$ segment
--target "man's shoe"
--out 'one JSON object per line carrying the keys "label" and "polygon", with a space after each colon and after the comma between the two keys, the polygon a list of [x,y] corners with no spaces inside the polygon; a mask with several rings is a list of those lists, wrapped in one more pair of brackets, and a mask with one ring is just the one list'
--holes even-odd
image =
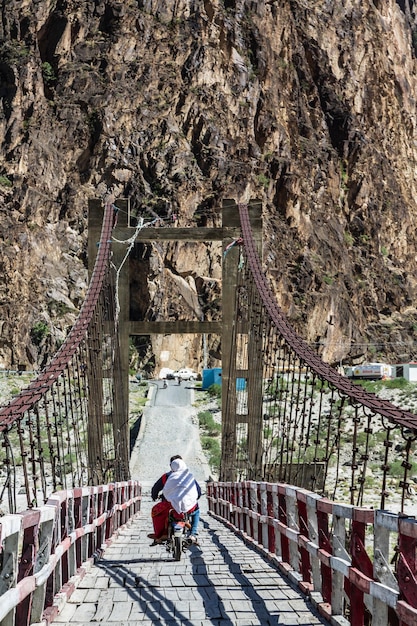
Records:
{"label": "man's shoe", "polygon": [[188,537],[188,541],[190,545],[193,544],[195,545],[198,544],[198,540],[196,536],[197,535],[191,535]]}
{"label": "man's shoe", "polygon": [[155,534],[153,533],[151,533],[146,536],[151,539],[155,539]]}

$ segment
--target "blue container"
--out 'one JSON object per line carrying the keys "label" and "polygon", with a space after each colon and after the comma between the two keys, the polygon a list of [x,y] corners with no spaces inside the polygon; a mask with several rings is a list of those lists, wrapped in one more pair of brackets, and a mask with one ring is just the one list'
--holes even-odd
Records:
{"label": "blue container", "polygon": [[202,376],[202,389],[205,390],[207,389],[213,384],[214,376],[213,370],[209,369],[203,369]]}
{"label": "blue container", "polygon": [[213,368],[213,384],[216,384],[221,385],[222,383],[222,369],[220,368]]}
{"label": "blue container", "polygon": [[216,384],[221,385],[221,368],[214,368],[210,369],[203,369],[202,378],[202,389],[204,390],[208,389],[211,385]]}

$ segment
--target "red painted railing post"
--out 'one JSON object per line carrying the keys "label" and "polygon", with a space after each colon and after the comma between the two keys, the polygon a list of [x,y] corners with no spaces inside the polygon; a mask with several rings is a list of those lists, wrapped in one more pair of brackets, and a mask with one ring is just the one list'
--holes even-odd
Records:
{"label": "red painted railing post", "polygon": [[[119,494],[120,499],[117,502],[122,503],[126,501],[126,485],[124,484],[120,485],[120,489]],[[120,512],[120,525],[124,525],[126,522],[128,518],[127,517],[127,511],[123,509]]]}
{"label": "red painted railing post", "polygon": [[[82,527],[82,493],[81,489],[76,489],[78,490],[74,490],[74,528],[78,529]],[[79,568],[82,562],[81,545],[81,541],[76,541],[75,550],[76,567]]]}
{"label": "red painted railing post", "polygon": [[220,515],[220,507],[219,503],[220,491],[220,486],[218,483],[214,491],[215,502],[214,500],[214,508],[216,515]]}
{"label": "red painted railing post", "polygon": [[[53,572],[49,577],[46,583],[45,590],[45,607],[48,607],[52,605],[55,592],[55,577]],[[57,521],[55,517],[55,523],[53,526],[53,530],[52,534],[50,552],[50,556],[54,555],[55,551],[55,547],[58,542],[57,537]]]}
{"label": "red painted railing post", "polygon": [[224,505],[223,500],[224,502],[224,497],[225,483],[221,483],[219,487],[218,499],[218,503],[219,511],[220,516],[224,517]]}
{"label": "red painted railing post", "polygon": [[350,570],[350,598],[351,624],[355,626],[364,626],[366,610],[364,600],[364,591],[369,592],[369,581],[373,580],[373,565],[366,551],[365,544],[366,526],[373,518],[373,512],[367,509],[353,508],[351,543],[351,552],[352,566]]}
{"label": "red painted railing post", "polygon": [[219,490],[219,486],[217,482],[215,486],[214,485],[212,496],[213,494],[213,501],[212,506],[215,513],[217,516],[219,513],[218,502]]}
{"label": "red painted railing post", "polygon": [[[278,503],[279,505],[278,518],[281,523],[287,527],[288,525],[287,513],[286,496],[286,490],[285,486],[278,485]],[[282,533],[280,534],[281,540],[281,553],[282,561],[289,564],[290,560],[289,539]]]}
{"label": "red painted railing post", "polygon": [[257,526],[257,541],[263,545],[263,525],[260,518],[261,514],[266,512],[262,512],[262,486],[265,483],[257,483],[257,503],[256,510],[259,516]]}
{"label": "red painted railing post", "polygon": [[250,530],[248,534],[257,542],[258,540],[258,524],[251,512],[258,512],[258,490],[257,483],[250,480],[248,484],[249,488],[249,526]]}
{"label": "red painted railing post", "polygon": [[[61,529],[60,542],[66,539],[68,535],[68,525],[69,503],[68,498],[61,502],[60,511],[60,515]],[[69,571],[68,552],[66,551],[63,555],[61,561],[61,586],[68,582],[69,578]]]}
{"label": "red painted railing post", "polygon": [[138,484],[134,483],[133,496],[135,497],[134,512],[135,513],[139,512],[141,510],[142,502],[142,488],[140,484]]}
{"label": "red painted railing post", "polygon": [[[97,514],[98,517],[103,514],[103,508],[104,504],[103,499],[103,486],[98,487]],[[100,548],[103,542],[103,530],[104,532],[103,526],[99,526],[96,533],[97,539],[97,547]],[[130,489],[128,485],[128,492],[129,490],[128,496],[130,500]]]}
{"label": "red painted railing post", "polygon": [[216,492],[216,484],[212,483],[209,483],[207,487],[207,492],[209,499],[209,510],[214,513],[216,512],[215,504]]}
{"label": "red painted railing post", "polygon": [[245,481],[243,484],[243,495],[244,517],[244,530],[248,536],[252,536],[251,531],[251,519],[249,514],[250,508],[250,499],[249,482]]}
{"label": "red painted railing post", "polygon": [[226,502],[224,506],[225,508],[225,517],[229,523],[230,521],[231,523],[231,509],[230,505],[231,499],[231,482],[227,482],[226,485],[226,489],[225,498]]}
{"label": "red painted railing post", "polygon": [[275,531],[274,527],[270,522],[274,517],[274,511],[273,496],[271,488],[271,485],[267,484],[267,507],[268,525],[267,529],[268,537],[268,551],[273,554],[275,554],[276,547],[275,536]]}
{"label": "red painted railing post", "polygon": [[329,564],[327,564],[328,555],[332,555],[332,545],[329,530],[328,516],[332,513],[332,503],[324,499],[317,502],[317,520],[319,539],[319,550],[323,552],[321,560],[322,597],[325,603],[331,604],[332,588],[332,570]]}
{"label": "red painted railing post", "polygon": [[[306,493],[298,490],[297,493],[297,503],[299,523],[299,529],[300,535],[308,540],[309,538],[309,530],[307,510],[306,499]],[[306,548],[300,545],[301,569],[302,580],[305,590],[311,590],[312,587],[311,582],[311,569],[309,553]]]}
{"label": "red painted railing post", "polygon": [[[409,518],[398,519],[399,537],[399,556],[397,566],[397,576],[400,593],[399,601],[397,604],[397,613],[400,619],[400,626],[408,626],[408,623],[417,623],[417,521]],[[415,621],[411,622],[406,618],[410,616],[412,612]],[[412,609],[407,610],[407,603]]]}
{"label": "red painted railing post", "polygon": [[[106,521],[105,528],[105,538],[106,540],[110,538],[114,531],[114,516],[110,516]],[[114,484],[110,484],[107,496],[107,511],[111,511],[115,503],[114,498]]]}
{"label": "red painted railing post", "polygon": [[237,492],[236,483],[231,483],[230,493],[231,511],[230,516],[231,522],[233,526],[237,527],[237,514],[235,508],[237,504]]}
{"label": "red painted railing post", "polygon": [[243,493],[242,484],[241,482],[237,484],[237,504],[239,508],[238,517],[238,521],[237,528],[240,530],[244,530],[244,525],[243,508],[244,498]]}
{"label": "red painted railing post", "polygon": [[213,511],[212,497],[213,497],[213,483],[207,483],[206,492],[208,505],[208,509],[209,511]]}
{"label": "red painted railing post", "polygon": [[230,507],[227,503],[229,502],[230,489],[230,483],[226,482],[224,486],[223,497],[223,517],[228,521],[230,521]]}
{"label": "red painted railing post", "polygon": [[[89,495],[89,504],[88,521],[90,524],[94,522],[96,510],[96,496],[92,491]],[[89,554],[93,554],[96,549],[96,540],[95,533],[90,533],[88,543],[88,550]]]}
{"label": "red painted railing post", "polygon": [[[26,577],[33,574],[38,545],[37,538],[39,529],[40,511],[34,511],[29,514],[26,513],[20,562],[18,567],[17,584]],[[32,602],[32,594],[30,594],[20,602],[16,610],[16,618],[15,623],[21,626],[29,626]]]}
{"label": "red painted railing post", "polygon": [[282,560],[282,554],[281,533],[276,521],[279,520],[279,487],[276,483],[271,485],[272,501],[274,524],[275,553],[280,561]]}

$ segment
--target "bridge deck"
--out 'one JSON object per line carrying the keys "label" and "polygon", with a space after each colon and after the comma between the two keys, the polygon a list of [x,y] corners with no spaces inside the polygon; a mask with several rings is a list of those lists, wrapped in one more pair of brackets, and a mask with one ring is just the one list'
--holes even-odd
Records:
{"label": "bridge deck", "polygon": [[98,563],[92,567],[82,580],[53,624],[79,626],[97,622],[102,626],[112,626],[116,623],[125,626],[160,624],[197,626],[216,625],[242,626],[259,625],[295,625],[314,626],[325,623],[313,613],[310,605],[264,558],[207,513],[204,501],[200,521],[199,546],[192,546],[179,563],[175,562],[162,546],[150,547],[151,540],[146,535],[153,530],[150,517],[151,500],[145,494],[141,516],[131,523],[107,549]]}

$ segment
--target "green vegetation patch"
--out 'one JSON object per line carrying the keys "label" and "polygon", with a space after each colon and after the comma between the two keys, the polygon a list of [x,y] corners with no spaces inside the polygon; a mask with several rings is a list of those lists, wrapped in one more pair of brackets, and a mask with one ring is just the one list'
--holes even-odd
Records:
{"label": "green vegetation patch", "polygon": [[198,413],[198,418],[200,427],[204,434],[201,436],[201,443],[203,450],[207,453],[209,464],[214,472],[218,473],[220,469],[221,453],[221,445],[220,441],[221,429],[221,425],[215,421],[211,412],[206,410]]}
{"label": "green vegetation patch", "polygon": [[203,411],[198,414],[199,423],[201,428],[206,432],[206,434],[213,437],[219,435],[221,432],[221,425],[214,420],[213,416],[210,411]]}
{"label": "green vegetation patch", "polygon": [[220,384],[213,384],[207,389],[207,393],[210,397],[221,398],[222,392],[222,388]]}
{"label": "green vegetation patch", "polygon": [[201,439],[202,448],[208,455],[209,462],[212,469],[218,473],[220,468],[221,452],[221,448],[220,443],[218,439],[207,436],[203,436]]}

